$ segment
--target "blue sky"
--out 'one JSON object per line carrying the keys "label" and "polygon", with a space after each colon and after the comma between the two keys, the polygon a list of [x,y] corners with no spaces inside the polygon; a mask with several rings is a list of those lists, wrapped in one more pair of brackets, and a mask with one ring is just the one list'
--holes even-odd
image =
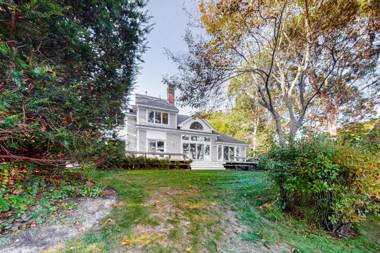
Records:
{"label": "blue sky", "polygon": [[[151,23],[153,23],[153,29],[147,37],[149,49],[145,53],[143,57],[145,62],[140,65],[140,73],[137,78],[133,93],[145,94],[145,92],[152,96],[166,98],[166,87],[162,82],[163,76],[176,74],[176,66],[168,58],[165,54],[164,48],[170,49],[173,53],[184,53],[187,49],[183,39],[188,24],[191,19],[185,10],[192,11],[196,10],[196,1],[192,0],[150,0],[147,6],[148,13],[152,16]],[[183,109],[182,111],[189,111],[189,109]]]}

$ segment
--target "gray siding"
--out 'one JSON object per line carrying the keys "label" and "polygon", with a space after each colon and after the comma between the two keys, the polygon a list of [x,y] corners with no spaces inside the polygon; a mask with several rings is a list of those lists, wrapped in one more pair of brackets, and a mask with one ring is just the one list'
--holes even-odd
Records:
{"label": "gray siding", "polygon": [[176,121],[177,123],[176,116],[177,118],[177,113],[171,112],[169,114],[169,127],[172,128],[176,129],[177,128],[177,124]]}
{"label": "gray siding", "polygon": [[172,153],[180,153],[182,152],[181,143],[181,134],[179,133],[172,133],[168,132],[167,135],[167,152]]}
{"label": "gray siding", "polygon": [[217,151],[216,137],[211,137],[211,161],[217,161],[217,153],[218,149]]}
{"label": "gray siding", "polygon": [[146,121],[146,117],[147,111],[145,108],[138,107],[137,114],[138,120],[138,124],[143,125],[147,123]]}
{"label": "gray siding", "polygon": [[139,144],[138,151],[142,152],[146,152],[147,148],[146,150],[146,130],[142,129],[138,129],[138,138]]}
{"label": "gray siding", "polygon": [[[181,134],[179,133],[172,133],[168,132],[167,135],[167,152],[172,153],[182,153],[181,140]],[[180,160],[184,158],[181,156],[175,157],[177,156],[174,156],[170,158],[174,160]]]}
{"label": "gray siding", "polygon": [[127,125],[126,130],[127,130],[126,149],[129,151],[136,151],[137,149],[137,135],[136,122],[136,118],[134,117],[128,117],[127,120]]}

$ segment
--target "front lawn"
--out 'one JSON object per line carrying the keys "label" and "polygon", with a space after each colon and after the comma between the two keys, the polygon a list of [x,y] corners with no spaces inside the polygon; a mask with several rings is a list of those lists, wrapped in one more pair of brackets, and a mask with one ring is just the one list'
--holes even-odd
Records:
{"label": "front lawn", "polygon": [[288,251],[293,248],[301,252],[380,252],[380,228],[379,219],[371,218],[366,224],[362,224],[359,228],[361,235],[354,239],[336,239],[316,227],[281,213],[276,206],[275,190],[269,182],[264,172],[204,171],[94,171],[91,176],[96,182],[111,186],[119,192],[120,200],[108,219],[104,220],[100,229],[88,232],[83,238],[69,242],[59,251],[64,252],[191,252],[242,252],[250,248],[254,252],[262,252],[266,250]]}

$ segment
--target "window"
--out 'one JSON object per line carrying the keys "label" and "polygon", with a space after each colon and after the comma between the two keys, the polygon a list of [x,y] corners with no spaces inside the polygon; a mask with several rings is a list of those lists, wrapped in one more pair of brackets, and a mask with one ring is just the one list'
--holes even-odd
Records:
{"label": "window", "polygon": [[151,152],[161,152],[161,153],[165,152],[165,145],[164,141],[156,140],[148,140],[148,151]]}
{"label": "window", "polygon": [[234,153],[234,147],[229,147],[229,161],[233,161],[235,156]]}
{"label": "window", "polygon": [[191,143],[190,146],[191,159],[195,160],[196,158],[196,145],[195,143]]}
{"label": "window", "polygon": [[148,121],[149,123],[158,124],[163,124],[168,125],[168,117],[169,119],[168,113],[164,112],[154,111],[150,110],[152,111],[148,111]]}
{"label": "window", "polygon": [[210,137],[199,136],[195,135],[182,135],[182,143],[183,153],[187,154],[190,159],[195,160],[202,160],[202,161],[206,160],[206,161],[211,159],[211,148],[210,143],[206,143],[211,141]]}
{"label": "window", "polygon": [[196,159],[199,160],[204,160],[204,144],[197,144],[197,146],[196,151],[197,149],[196,155]]}
{"label": "window", "polygon": [[218,145],[218,160],[222,160],[222,146],[220,145]]}
{"label": "window", "polygon": [[199,130],[203,130],[203,128],[202,124],[196,121],[197,122],[193,122],[190,126],[190,129]]}
{"label": "window", "polygon": [[205,145],[205,153],[204,151],[205,155],[206,156],[210,156],[210,145]]}
{"label": "window", "polygon": [[153,123],[154,123],[154,111],[149,111],[148,116],[148,122]]}
{"label": "window", "polygon": [[228,161],[229,155],[229,151],[228,146],[224,146],[223,149],[223,159],[226,161]]}
{"label": "window", "polygon": [[163,141],[157,141],[157,152],[165,152],[165,145]]}
{"label": "window", "polygon": [[167,125],[168,123],[168,113],[162,113],[162,123]]}
{"label": "window", "polygon": [[187,158],[190,158],[190,144],[186,143],[184,143],[183,146],[183,153],[187,155]]}
{"label": "window", "polygon": [[161,124],[162,120],[161,118],[162,116],[161,112],[155,112],[155,118],[154,123]]}
{"label": "window", "polygon": [[241,152],[241,150],[239,147],[229,146],[218,145],[218,160],[231,161],[238,161],[238,158]]}

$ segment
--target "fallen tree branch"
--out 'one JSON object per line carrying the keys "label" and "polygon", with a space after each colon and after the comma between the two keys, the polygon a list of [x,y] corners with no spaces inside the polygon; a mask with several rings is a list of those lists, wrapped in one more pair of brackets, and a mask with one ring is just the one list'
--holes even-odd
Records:
{"label": "fallen tree branch", "polygon": [[8,155],[0,155],[0,161],[5,162],[19,161],[30,162],[35,163],[41,165],[50,165],[63,166],[67,164],[68,162],[72,162],[71,160],[59,159],[53,159],[39,158],[35,158],[26,156]]}

